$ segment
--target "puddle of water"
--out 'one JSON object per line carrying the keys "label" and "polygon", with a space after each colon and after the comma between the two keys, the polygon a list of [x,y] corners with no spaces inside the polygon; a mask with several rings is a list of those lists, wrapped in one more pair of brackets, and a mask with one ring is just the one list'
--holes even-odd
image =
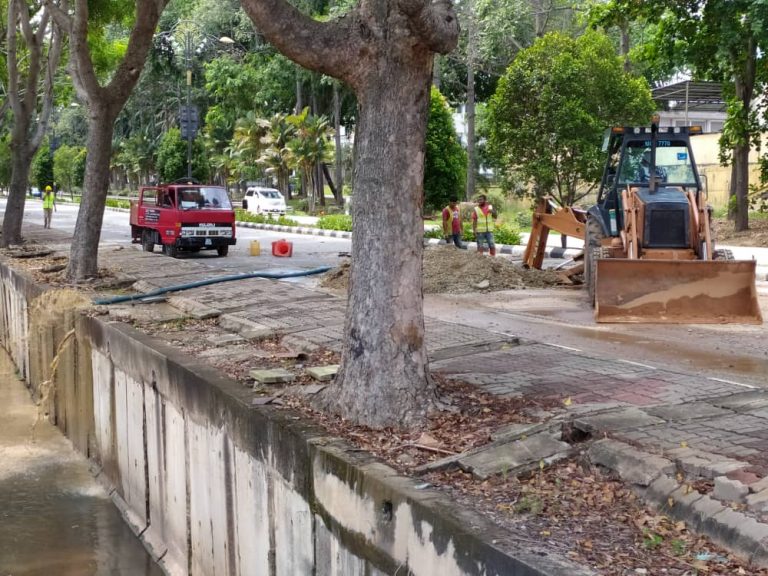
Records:
{"label": "puddle of water", "polygon": [[105,492],[89,473],[87,461],[75,451],[59,431],[45,420],[37,420],[37,410],[23,384],[15,377],[13,367],[5,351],[0,350],[0,419],[3,423],[0,433],[0,576],[76,576],[104,575],[161,576],[162,572],[124,522]]}

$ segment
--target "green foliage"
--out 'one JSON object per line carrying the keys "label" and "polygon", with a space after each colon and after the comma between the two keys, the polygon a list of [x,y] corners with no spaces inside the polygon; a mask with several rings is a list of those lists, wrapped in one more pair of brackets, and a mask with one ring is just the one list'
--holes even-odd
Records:
{"label": "green foliage", "polygon": [[343,214],[332,214],[320,217],[315,225],[316,228],[322,229],[342,231],[352,231],[352,220],[351,216]]}
{"label": "green foliage", "polygon": [[664,542],[664,538],[659,534],[651,532],[647,528],[644,532],[643,545],[646,549],[650,550],[654,550],[661,546]]}
{"label": "green foliage", "polygon": [[598,32],[589,32],[575,40],[558,33],[552,33],[541,38],[530,48],[522,52],[505,73],[489,106],[489,151],[502,171],[532,185],[535,195],[554,193],[562,204],[571,206],[577,199],[577,187],[580,182],[596,182],[599,178],[605,161],[601,146],[605,129],[613,125],[646,124],[654,108],[647,82],[624,72],[609,39]]}
{"label": "green foliage", "polygon": [[131,201],[127,200],[108,198],[106,201],[105,206],[114,208],[129,209],[130,207],[130,202]]}
{"label": "green foliage", "polygon": [[[182,139],[180,130],[172,127],[164,136],[158,148],[156,166],[160,180],[164,182],[170,182],[185,177],[187,173],[187,141]],[[192,167],[192,176],[202,182],[208,181],[209,171],[200,139],[196,139],[193,146]]]}
{"label": "green foliage", "polygon": [[300,227],[300,223],[295,220],[284,216],[280,216],[276,218],[270,214],[260,214],[256,215],[239,208],[235,209],[236,217],[236,221],[266,224],[276,224],[286,226]]}
{"label": "green foliage", "polygon": [[6,188],[10,185],[11,173],[11,155],[9,137],[0,138],[0,188]]}
{"label": "green foliage", "polygon": [[48,143],[41,145],[32,161],[30,179],[30,185],[38,187],[41,191],[48,185],[53,186],[54,182],[54,168]]}
{"label": "green foliage", "polygon": [[86,148],[81,148],[74,161],[74,180],[73,184],[82,188],[84,181],[86,169],[87,153]]}
{"label": "green foliage", "polygon": [[[504,223],[496,225],[493,234],[495,243],[509,245],[519,245],[521,242],[521,236],[519,230],[512,225]],[[471,223],[464,223],[462,238],[466,241],[474,241],[475,237],[472,231]]]}
{"label": "green foliage", "polygon": [[451,196],[463,197],[467,161],[466,154],[459,141],[455,130],[450,110],[445,99],[434,86],[431,92],[430,111],[425,144],[426,149],[424,179],[425,210],[437,210],[445,206]]}
{"label": "green foliage", "polygon": [[56,150],[54,156],[54,178],[60,188],[70,193],[77,184],[77,158],[84,149],[63,145]]}

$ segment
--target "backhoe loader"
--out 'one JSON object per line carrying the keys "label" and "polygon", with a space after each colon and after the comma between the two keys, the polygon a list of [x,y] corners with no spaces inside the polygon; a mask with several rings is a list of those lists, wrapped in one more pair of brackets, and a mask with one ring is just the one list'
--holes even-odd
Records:
{"label": "backhoe loader", "polygon": [[711,213],[691,149],[690,136],[701,132],[699,127],[659,127],[657,116],[649,127],[617,127],[612,129],[606,143],[608,156],[596,203],[587,210],[585,241],[585,281],[597,322],[678,323],[739,323],[760,324],[762,320],[756,294],[754,261],[735,261],[729,250],[716,250],[711,225]]}

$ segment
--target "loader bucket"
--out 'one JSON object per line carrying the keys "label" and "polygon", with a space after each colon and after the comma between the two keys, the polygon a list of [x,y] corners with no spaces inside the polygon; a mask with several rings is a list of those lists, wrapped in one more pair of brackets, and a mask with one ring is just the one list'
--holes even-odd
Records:
{"label": "loader bucket", "polygon": [[754,261],[727,261],[599,259],[597,263],[595,299],[595,317],[597,322],[608,323],[737,324],[761,324],[762,318],[757,298]]}

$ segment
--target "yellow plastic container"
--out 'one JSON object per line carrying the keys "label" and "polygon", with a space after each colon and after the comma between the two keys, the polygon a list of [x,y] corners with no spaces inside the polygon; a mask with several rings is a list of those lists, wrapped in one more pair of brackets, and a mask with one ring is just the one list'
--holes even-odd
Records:
{"label": "yellow plastic container", "polygon": [[258,240],[252,240],[250,246],[250,255],[253,256],[259,256],[260,254],[260,244]]}

